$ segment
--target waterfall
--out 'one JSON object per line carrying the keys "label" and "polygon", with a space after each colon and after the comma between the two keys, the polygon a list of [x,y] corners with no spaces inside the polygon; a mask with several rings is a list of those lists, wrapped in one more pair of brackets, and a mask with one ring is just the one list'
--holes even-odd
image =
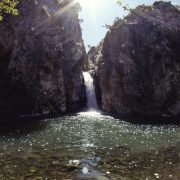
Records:
{"label": "waterfall", "polygon": [[84,79],[85,83],[86,90],[87,100],[87,107],[90,109],[97,109],[97,103],[95,93],[95,89],[92,76],[91,75],[89,72],[83,72]]}

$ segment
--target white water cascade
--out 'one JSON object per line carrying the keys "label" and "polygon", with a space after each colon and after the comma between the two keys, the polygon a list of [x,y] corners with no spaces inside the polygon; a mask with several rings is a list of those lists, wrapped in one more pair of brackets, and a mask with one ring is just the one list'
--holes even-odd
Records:
{"label": "white water cascade", "polygon": [[83,72],[84,79],[85,83],[86,90],[87,100],[87,105],[88,109],[92,109],[96,110],[97,108],[97,103],[95,93],[95,89],[92,76],[91,75],[89,72]]}

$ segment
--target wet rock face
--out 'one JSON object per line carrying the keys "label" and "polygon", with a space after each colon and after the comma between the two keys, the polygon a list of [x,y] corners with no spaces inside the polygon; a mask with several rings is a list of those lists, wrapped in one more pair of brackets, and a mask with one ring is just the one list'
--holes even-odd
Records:
{"label": "wet rock face", "polygon": [[20,15],[16,17],[7,17],[0,25],[0,109],[0,114],[9,114],[13,115],[28,114],[35,114],[50,113],[57,114],[69,111],[76,111],[83,105],[85,94],[83,83],[83,79],[81,67],[85,54],[85,50],[82,38],[78,17],[77,6],[73,5],[71,1],[64,1],[59,4],[54,0],[50,1],[46,0],[40,0],[36,2],[32,1],[25,1],[20,4],[19,9]]}
{"label": "wet rock face", "polygon": [[168,2],[155,2],[152,7],[140,6],[130,12],[132,13],[126,17],[126,18],[115,23],[105,37],[102,49],[102,58],[103,60],[99,65],[97,73],[99,78],[100,86],[102,93],[102,109],[107,112],[121,113],[126,114],[136,113],[146,115],[153,115],[168,116],[172,117],[180,115],[180,53],[179,49],[180,45],[180,11]]}

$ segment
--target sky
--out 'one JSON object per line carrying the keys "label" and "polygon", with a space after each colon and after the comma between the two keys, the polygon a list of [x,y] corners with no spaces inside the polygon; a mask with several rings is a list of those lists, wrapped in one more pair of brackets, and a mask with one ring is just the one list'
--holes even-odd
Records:
{"label": "sky", "polygon": [[[81,4],[82,10],[79,15],[81,19],[85,20],[84,21],[81,25],[83,37],[86,48],[87,49],[88,49],[88,45],[95,46],[104,38],[107,31],[107,30],[104,26],[105,24],[110,25],[112,25],[116,17],[121,17],[126,16],[128,12],[124,11],[123,8],[117,5],[116,0],[76,0]],[[154,1],[155,0],[123,0],[128,4],[129,4],[130,8],[133,8],[141,4],[152,5]],[[171,0],[171,3],[180,5],[180,0]]]}

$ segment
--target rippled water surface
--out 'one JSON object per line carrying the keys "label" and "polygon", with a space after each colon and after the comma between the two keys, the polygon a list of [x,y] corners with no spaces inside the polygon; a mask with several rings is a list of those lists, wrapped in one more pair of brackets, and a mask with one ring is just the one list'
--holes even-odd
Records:
{"label": "rippled water surface", "polygon": [[59,179],[98,179],[102,180],[111,179],[121,179],[125,180],[134,179],[142,179],[146,180],[155,179],[180,179],[180,128],[173,126],[166,126],[134,125],[118,119],[95,112],[84,112],[74,115],[64,116],[59,118],[27,123],[23,126],[10,130],[1,130],[0,139],[0,179]]}

